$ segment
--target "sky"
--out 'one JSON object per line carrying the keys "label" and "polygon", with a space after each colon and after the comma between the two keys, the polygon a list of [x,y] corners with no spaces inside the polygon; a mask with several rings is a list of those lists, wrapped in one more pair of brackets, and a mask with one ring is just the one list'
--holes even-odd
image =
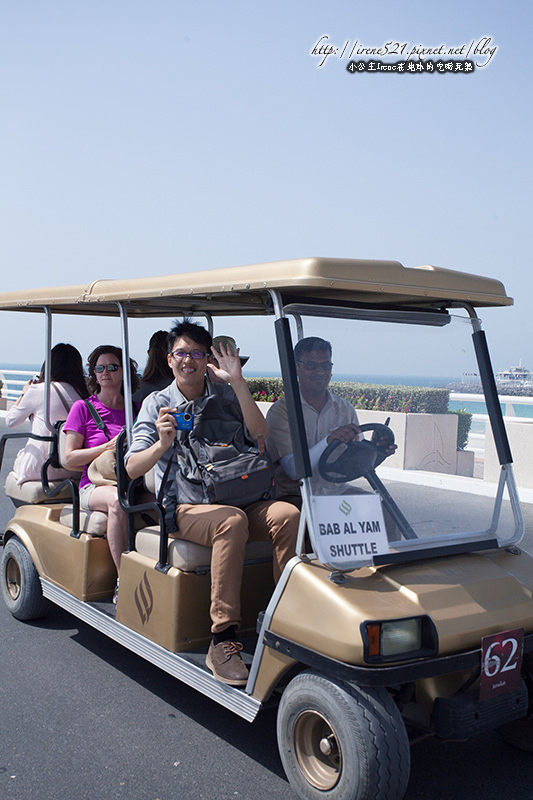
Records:
{"label": "sky", "polygon": [[[397,1],[275,0],[261,4],[240,1],[107,0],[0,0],[0,235],[1,291],[198,270],[310,256],[392,259],[409,266],[429,264],[500,278],[516,303],[512,308],[483,311],[482,316],[496,370],[522,362],[533,369],[531,294],[532,66],[530,38],[533,6],[524,0],[503,5],[499,0]],[[354,48],[378,48],[387,45],[407,53],[417,47],[469,50],[476,67],[471,74],[349,73],[347,53]],[[0,363],[40,363],[43,354],[42,323],[26,316],[9,314],[0,319]],[[261,325],[235,325],[231,331],[266,369],[277,369],[277,359]],[[84,354],[112,334],[90,322],[72,332],[71,338]],[[133,339],[134,355],[142,362],[149,328]],[[340,48],[335,55],[312,54],[322,46]],[[57,340],[68,338],[71,329],[60,323]],[[356,50],[355,61],[372,59]]]}

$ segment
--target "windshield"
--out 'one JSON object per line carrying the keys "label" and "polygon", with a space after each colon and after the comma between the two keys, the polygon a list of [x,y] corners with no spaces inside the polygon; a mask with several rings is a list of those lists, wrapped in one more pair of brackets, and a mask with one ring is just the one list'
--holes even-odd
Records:
{"label": "windshield", "polygon": [[[295,367],[313,475],[302,482],[303,509],[314,550],[324,562],[340,569],[353,565],[405,558],[411,553],[453,547],[460,550],[508,545],[518,540],[523,530],[519,508],[510,502],[503,478],[499,487],[484,480],[491,431],[486,406],[479,396],[482,391],[472,339],[473,327],[466,313],[433,315],[430,325],[420,325],[416,314],[409,313],[400,321],[307,317],[299,311],[290,324],[295,353]],[[280,452],[285,470],[292,468],[285,452]],[[295,434],[293,426],[291,443],[293,450]],[[278,472],[282,484],[287,476]]]}

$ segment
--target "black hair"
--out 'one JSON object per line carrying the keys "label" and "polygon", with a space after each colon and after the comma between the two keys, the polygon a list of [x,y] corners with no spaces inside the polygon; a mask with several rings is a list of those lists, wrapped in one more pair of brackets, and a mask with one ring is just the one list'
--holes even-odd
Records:
{"label": "black hair", "polygon": [[173,374],[167,359],[167,341],[168,335],[166,331],[162,330],[158,330],[152,334],[149,342],[147,363],[143,372],[141,380],[147,382],[153,383],[168,377],[169,384],[173,379]]}
{"label": "black hair", "polygon": [[172,352],[176,339],[184,337],[188,337],[204,348],[209,355],[211,353],[212,337],[208,330],[202,326],[193,322],[189,319],[185,319],[181,322],[175,321],[174,326],[168,333],[167,342],[167,347],[168,353]]}
{"label": "black hair", "polygon": [[327,350],[331,359],[332,351],[331,343],[319,337],[307,337],[298,341],[294,348],[294,357],[296,362],[301,361],[303,356],[307,353]]}
{"label": "black hair", "polygon": [[[73,345],[66,343],[58,343],[51,349],[50,358],[50,380],[70,384],[82,398],[88,397],[87,385],[83,369],[82,357],[79,351]],[[44,382],[45,366],[43,363],[37,383],[38,382]]]}

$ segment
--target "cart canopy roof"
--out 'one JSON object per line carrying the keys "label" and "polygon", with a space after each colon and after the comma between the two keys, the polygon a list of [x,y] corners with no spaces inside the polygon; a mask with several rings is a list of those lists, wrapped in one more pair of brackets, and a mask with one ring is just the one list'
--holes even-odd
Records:
{"label": "cart canopy roof", "polygon": [[512,305],[513,299],[507,296],[503,284],[495,279],[432,266],[405,267],[397,261],[327,258],[304,258],[243,266],[118,280],[101,279],[85,284],[0,293],[0,310],[37,312],[44,307],[50,308],[54,313],[115,316],[119,314],[117,303],[125,303],[129,317],[160,317],[169,315],[207,312],[213,315],[263,314],[272,312],[271,290],[277,291],[283,304],[298,303],[437,309],[452,308],[466,304],[476,307]]}

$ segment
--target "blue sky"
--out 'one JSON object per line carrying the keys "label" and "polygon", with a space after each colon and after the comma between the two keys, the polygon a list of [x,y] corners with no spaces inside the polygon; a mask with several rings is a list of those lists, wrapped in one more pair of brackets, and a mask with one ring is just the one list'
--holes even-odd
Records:
{"label": "blue sky", "polygon": [[[493,0],[437,3],[408,0],[404,2],[273,1],[269,3],[150,0],[0,0],[0,100],[2,112],[0,160],[1,290],[89,281],[98,278],[161,274],[314,255],[319,256],[396,259],[407,265],[430,264],[502,278],[516,306],[483,314],[496,369],[522,361],[532,368],[531,275],[531,4],[524,1],[505,4]],[[453,47],[490,37],[489,46],[498,48],[488,65],[469,75],[350,75],[346,58],[330,57],[321,69],[311,49],[326,34],[335,45],[360,43],[373,48],[389,42]],[[10,317],[1,323],[0,363],[41,361],[33,330]],[[84,353],[93,345],[94,327],[76,335]],[[236,330],[253,351],[255,331]]]}

